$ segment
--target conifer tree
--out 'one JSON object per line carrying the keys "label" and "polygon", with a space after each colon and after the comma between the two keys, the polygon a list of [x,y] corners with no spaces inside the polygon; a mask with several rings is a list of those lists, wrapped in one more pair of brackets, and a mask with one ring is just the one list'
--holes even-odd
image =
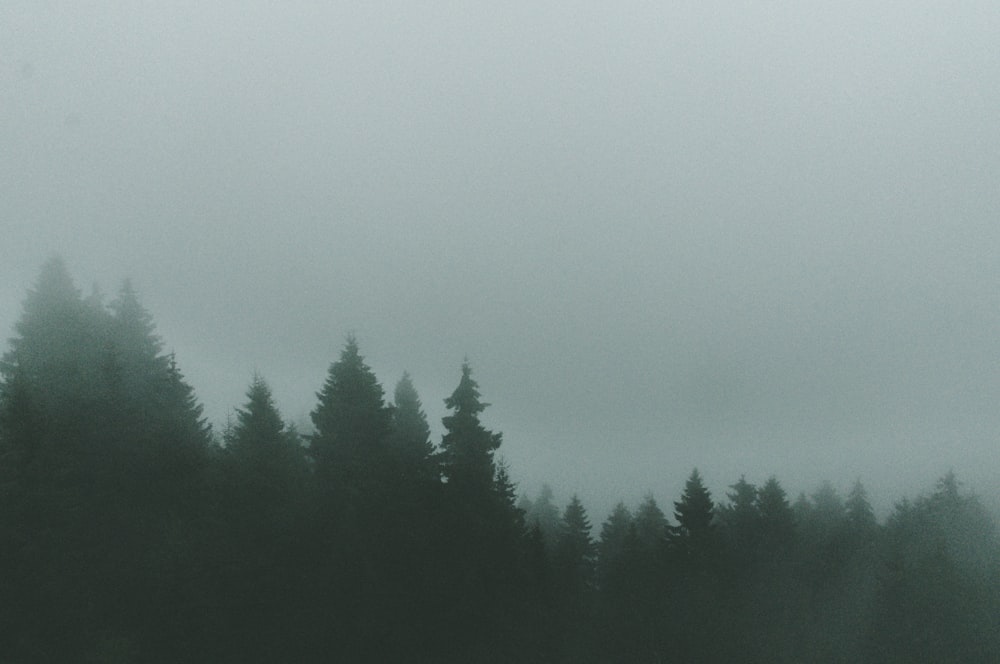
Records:
{"label": "conifer tree", "polygon": [[392,421],[390,441],[393,454],[400,465],[400,470],[403,477],[425,481],[437,481],[439,474],[434,446],[430,439],[430,429],[417,392],[408,373],[404,373],[394,390],[394,406],[392,410]]}
{"label": "conifer tree", "polygon": [[714,503],[708,490],[705,486],[696,467],[687,480],[685,485],[685,489],[680,500],[674,503],[675,509],[674,516],[678,523],[674,531],[676,541],[686,546],[694,542],[707,539],[713,529]]}
{"label": "conifer tree", "polygon": [[600,538],[596,546],[598,570],[598,583],[604,587],[615,575],[616,567],[620,565],[625,551],[627,540],[632,523],[632,514],[623,502],[619,502],[612,511],[607,520],[602,524]]}
{"label": "conifer tree", "polygon": [[852,487],[844,506],[847,520],[853,532],[860,533],[866,533],[874,529],[877,525],[873,509],[868,499],[867,492],[860,479],[857,479]]}
{"label": "conifer tree", "polygon": [[236,409],[236,420],[225,435],[226,450],[237,466],[246,474],[245,481],[253,482],[255,489],[276,491],[286,493],[302,481],[305,468],[298,436],[294,430],[286,426],[274,402],[270,387],[261,376],[255,374],[246,394],[247,401],[243,407]]}
{"label": "conifer tree", "polygon": [[656,556],[660,556],[664,553],[670,528],[668,520],[652,495],[648,494],[640,504],[635,514],[634,523],[639,545],[646,551]]}
{"label": "conifer tree", "polygon": [[317,475],[324,488],[339,492],[355,493],[369,489],[372,482],[385,477],[387,458],[387,438],[391,430],[392,409],[384,403],[384,392],[376,377],[361,355],[355,337],[350,335],[338,361],[331,364],[323,388],[317,395],[319,402],[310,415],[315,428],[311,441],[310,450],[315,462]]}
{"label": "conifer tree", "polygon": [[0,362],[0,375],[9,382],[16,373],[35,394],[36,405],[44,414],[45,425],[57,436],[64,447],[84,444],[81,436],[95,429],[93,422],[101,393],[97,387],[103,338],[106,330],[107,314],[86,305],[75,287],[63,261],[58,257],[46,262],[34,287],[27,293],[21,317],[15,325],[16,335],[9,340],[10,346]]}
{"label": "conifer tree", "polygon": [[542,487],[536,500],[530,503],[530,508],[526,510],[525,519],[529,525],[537,525],[542,535],[547,551],[551,554],[554,550],[556,541],[560,533],[560,514],[553,500],[553,492],[550,486],[546,483]]}
{"label": "conifer tree", "polygon": [[471,378],[471,366],[467,361],[462,364],[462,376],[459,384],[444,404],[453,412],[442,420],[446,431],[442,440],[441,451],[443,473],[453,490],[472,500],[492,493],[495,474],[493,455],[501,444],[502,434],[489,431],[480,423],[479,415],[490,405],[482,402],[477,382]]}
{"label": "conifer tree", "polygon": [[577,495],[574,495],[562,514],[561,529],[556,546],[556,564],[563,572],[565,581],[578,593],[592,585],[596,550],[591,535],[591,525],[584,508]]}
{"label": "conifer tree", "polygon": [[302,501],[302,488],[307,472],[304,453],[295,430],[285,425],[266,381],[255,374],[246,394],[246,404],[236,410],[234,423],[226,430],[223,455],[224,481],[220,491],[219,517],[225,528],[223,541],[219,543],[230,558],[218,582],[227,608],[219,618],[225,626],[220,632],[231,641],[230,650],[244,660],[259,658],[274,660],[287,655],[287,650],[277,647],[284,639],[276,633],[295,628],[295,611],[301,599],[296,586],[300,577],[295,556]]}
{"label": "conifer tree", "polygon": [[785,491],[776,478],[772,476],[767,481],[758,491],[757,498],[757,509],[759,517],[761,543],[765,550],[772,553],[782,550],[786,550],[791,544],[795,528],[794,516]]}
{"label": "conifer tree", "polygon": [[732,490],[726,493],[728,503],[721,506],[718,511],[721,530],[737,568],[745,568],[756,554],[757,544],[760,535],[759,528],[760,515],[757,502],[757,487],[748,481],[741,475],[740,479],[728,488]]}

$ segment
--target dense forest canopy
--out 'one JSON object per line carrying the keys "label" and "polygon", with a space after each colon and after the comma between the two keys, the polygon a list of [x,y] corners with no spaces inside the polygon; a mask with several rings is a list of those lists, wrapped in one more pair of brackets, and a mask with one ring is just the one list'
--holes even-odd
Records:
{"label": "dense forest canopy", "polygon": [[517,495],[517,471],[500,458],[504,438],[480,419],[487,406],[469,361],[458,366],[440,441],[433,440],[420,395],[405,373],[389,395],[363,356],[358,338],[350,335],[317,391],[308,433],[289,425],[277,407],[266,377],[254,374],[242,402],[221,432],[211,428],[177,358],[165,351],[150,314],[127,281],[111,301],[80,294],[61,259],[43,265],[0,366],[0,662],[233,662],[420,661],[433,662],[1000,662],[1000,542],[993,517],[950,471],[917,497],[902,497],[885,520],[877,519],[860,480],[843,496],[827,481],[810,493],[790,497],[776,476],[759,485],[735,477],[724,495],[713,495],[696,468],[671,506],[660,506],[651,494],[636,505],[619,504],[607,515],[589,515],[577,494],[561,505],[548,485],[535,496]]}

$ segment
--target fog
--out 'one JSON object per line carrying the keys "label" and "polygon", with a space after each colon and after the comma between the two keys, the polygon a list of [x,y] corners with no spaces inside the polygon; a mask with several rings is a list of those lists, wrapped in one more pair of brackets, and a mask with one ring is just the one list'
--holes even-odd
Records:
{"label": "fog", "polygon": [[843,491],[861,477],[883,514],[898,497],[928,488],[950,468],[975,492],[993,495],[1000,414],[1000,224],[1000,49],[1000,7],[990,2],[779,3],[291,3],[48,3],[9,0],[0,7],[0,327],[10,337],[26,292],[47,257],[61,254],[84,292],[95,282],[111,295],[128,276],[218,429],[257,371],[268,379],[284,415],[305,422],[328,368],[352,332],[387,391],[409,370],[438,437],[445,404],[467,355],[489,407],[483,421],[505,434],[501,452],[521,490],[533,495],[548,481],[562,503],[577,491],[598,521],[618,499],[633,502],[649,490],[668,506],[695,465],[717,497],[744,472],[755,483],[775,474],[793,495],[829,479]]}

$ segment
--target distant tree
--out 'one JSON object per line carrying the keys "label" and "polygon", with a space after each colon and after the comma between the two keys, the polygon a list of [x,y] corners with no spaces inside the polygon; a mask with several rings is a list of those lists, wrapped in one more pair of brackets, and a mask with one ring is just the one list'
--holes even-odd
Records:
{"label": "distant tree", "polygon": [[846,518],[852,530],[857,533],[864,533],[869,532],[877,526],[875,515],[868,498],[867,492],[859,479],[855,481],[845,504]]}
{"label": "distant tree", "polygon": [[354,336],[349,336],[338,361],[331,364],[323,388],[317,395],[319,402],[310,415],[315,429],[311,439],[310,451],[315,461],[317,477],[324,491],[332,491],[344,497],[353,496],[352,501],[362,493],[372,490],[372,484],[379,482],[386,470],[387,454],[387,438],[391,431],[393,410],[385,404],[383,390],[369,366],[365,363]]}
{"label": "distant tree", "polygon": [[643,500],[635,511],[625,541],[621,583],[602,595],[602,600],[611,604],[604,609],[611,612],[610,620],[616,633],[607,637],[609,643],[614,645],[607,653],[609,660],[621,662],[638,661],[664,661],[671,649],[670,644],[674,609],[682,610],[674,605],[674,575],[670,566],[668,542],[670,527],[668,520],[650,493]]}
{"label": "distant tree", "polygon": [[741,476],[737,482],[730,486],[731,491],[726,493],[728,502],[718,509],[718,520],[723,534],[736,561],[741,561],[741,566],[745,567],[754,555],[759,535],[759,524],[760,514],[757,501],[757,487],[746,481],[745,476]]}
{"label": "distant tree", "polygon": [[[526,547],[523,515],[516,505],[514,486],[504,465],[494,461],[494,453],[500,446],[503,435],[486,430],[478,418],[488,405],[482,401],[478,386],[471,376],[471,368],[466,360],[459,384],[445,403],[451,413],[442,419],[444,427],[440,456],[445,483],[442,489],[443,509],[440,515],[448,547],[439,554],[448,571],[447,587],[450,592],[447,615],[438,618],[457,629],[456,640],[450,647],[465,649],[465,659],[512,658],[513,647],[527,632],[515,617],[529,577],[521,565]],[[502,655],[483,646],[487,642],[504,644]]]}
{"label": "distant tree", "polygon": [[247,391],[245,405],[235,410],[235,420],[225,433],[224,466],[226,472],[223,485],[216,490],[221,507],[217,516],[225,533],[224,538],[212,537],[216,548],[212,553],[227,560],[225,568],[216,575],[216,583],[222,587],[226,610],[217,618],[226,626],[220,629],[220,637],[231,642],[230,651],[247,659],[279,659],[287,651],[288,639],[281,633],[293,628],[299,597],[297,592],[296,549],[307,468],[304,452],[295,429],[286,426],[274,402],[270,388],[261,376],[255,374]]}
{"label": "distant tree", "polygon": [[714,530],[714,512],[715,506],[710,493],[705,486],[697,469],[694,469],[686,482],[684,492],[680,500],[674,503],[675,509],[674,516],[679,524],[673,529],[676,546],[690,550],[694,547],[703,546],[712,535]]}
{"label": "distant tree", "polygon": [[886,524],[886,538],[882,556],[886,566],[879,573],[874,618],[869,635],[869,657],[874,662],[977,662],[1000,661],[1000,633],[996,628],[996,616],[1000,606],[1000,544],[994,523],[975,496],[963,494],[952,472],[939,479],[933,493],[913,501],[905,500],[897,504]]}
{"label": "distant tree", "polygon": [[557,567],[560,571],[565,585],[575,597],[591,587],[593,582],[596,549],[591,536],[591,525],[579,497],[574,495],[562,514],[561,529],[556,545],[555,558]]}
{"label": "distant tree", "polygon": [[560,534],[556,542],[553,564],[559,603],[558,611],[560,640],[563,644],[562,657],[569,661],[579,661],[590,654],[586,645],[589,640],[589,626],[592,618],[595,560],[596,551],[591,535],[591,525],[584,508],[578,497],[574,495],[562,514]]}
{"label": "distant tree", "polygon": [[538,496],[534,501],[530,501],[525,512],[525,520],[529,525],[537,524],[542,535],[547,550],[550,554],[554,551],[555,545],[560,533],[561,519],[558,509],[554,502],[554,496],[551,487],[547,484],[543,484]]}
{"label": "distant tree", "polygon": [[129,283],[108,310],[96,296],[83,301],[59,258],[43,265],[40,278],[28,295],[9,350],[0,363],[5,392],[17,382],[15,403],[30,404],[34,446],[32,469],[34,525],[31,548],[47,591],[37,593],[38,623],[48,625],[66,625],[65,636],[50,640],[64,659],[95,651],[101,638],[121,638],[147,652],[160,646],[160,636],[184,631],[201,618],[196,612],[175,610],[193,598],[177,590],[175,570],[184,568],[191,578],[197,559],[193,524],[202,512],[204,457],[210,433],[191,390],[172,361],[162,356],[149,314],[141,307]]}
{"label": "distant tree", "polygon": [[443,473],[453,490],[471,500],[492,493],[495,474],[493,455],[501,443],[502,435],[488,430],[480,423],[479,415],[490,405],[482,402],[477,382],[471,378],[471,367],[467,361],[462,364],[462,375],[459,385],[444,403],[453,413],[443,418],[445,433],[442,440],[441,453]]}
{"label": "distant tree", "polygon": [[61,259],[53,258],[42,267],[38,280],[25,299],[22,314],[15,326],[15,336],[9,340],[10,347],[0,361],[0,374],[7,382],[17,374],[34,393],[36,405],[44,414],[45,425],[65,448],[85,446],[84,438],[101,427],[95,418],[99,416],[104,392],[100,383],[104,343],[108,321],[107,313],[87,305],[82,299]]}
{"label": "distant tree", "polygon": [[660,556],[665,552],[669,531],[669,524],[665,515],[652,495],[648,494],[643,500],[636,511],[633,519],[639,546],[654,556]]}
{"label": "distant tree", "polygon": [[633,521],[631,513],[624,503],[619,502],[602,526],[599,540],[596,546],[597,556],[597,584],[603,589],[610,589],[620,582],[625,567],[625,554],[630,531],[633,527]]}
{"label": "distant tree", "polygon": [[811,496],[811,502],[813,509],[813,518],[819,521],[829,530],[838,528],[845,516],[845,508],[844,503],[830,481],[826,480],[821,485]]}
{"label": "distant tree", "polygon": [[391,422],[390,447],[395,458],[400,467],[401,475],[406,478],[423,481],[438,481],[439,471],[434,445],[430,440],[430,428],[417,392],[408,373],[404,373],[394,390],[394,405]]}
{"label": "distant tree", "polygon": [[246,404],[235,411],[235,421],[224,436],[227,453],[240,475],[241,483],[256,494],[258,500],[274,500],[300,487],[305,477],[306,465],[298,434],[285,424],[275,404],[269,385],[260,375],[255,375],[246,393]]}
{"label": "distant tree", "polygon": [[778,480],[772,475],[758,491],[757,498],[757,511],[759,515],[759,530],[763,547],[770,553],[790,547],[795,529],[795,522],[793,513],[785,492]]}

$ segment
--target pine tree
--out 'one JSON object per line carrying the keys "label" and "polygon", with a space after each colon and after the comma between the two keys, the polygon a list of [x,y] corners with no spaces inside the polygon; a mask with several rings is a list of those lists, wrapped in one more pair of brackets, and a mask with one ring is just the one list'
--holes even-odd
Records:
{"label": "pine tree", "polygon": [[434,446],[430,439],[430,429],[417,392],[408,373],[404,373],[394,390],[394,407],[392,411],[392,421],[390,441],[393,454],[401,466],[400,470],[403,477],[427,482],[439,480],[439,471]]}
{"label": "pine tree", "polygon": [[553,499],[553,492],[549,484],[543,484],[537,499],[530,503],[530,509],[526,510],[525,518],[528,523],[533,525],[537,524],[544,540],[547,551],[551,554],[554,550],[560,531],[560,523],[561,517]]}
{"label": "pine tree", "polygon": [[244,406],[236,410],[236,420],[225,435],[226,450],[235,463],[247,476],[243,479],[255,483],[255,489],[275,491],[284,495],[302,481],[305,468],[301,445],[294,430],[286,426],[274,402],[270,387],[261,376],[255,374],[246,394],[247,401]]}
{"label": "pine tree", "polygon": [[10,339],[10,348],[0,361],[0,375],[8,381],[17,373],[35,394],[36,405],[44,415],[45,425],[68,454],[71,448],[86,448],[85,437],[91,437],[99,425],[94,421],[102,395],[99,385],[103,340],[106,333],[107,314],[85,304],[68,273],[65,263],[60,258],[52,258],[45,264],[35,285],[24,301],[22,316],[15,325],[16,336]]}
{"label": "pine tree", "polygon": [[441,444],[442,467],[444,475],[454,491],[472,500],[488,495],[492,491],[495,472],[493,454],[501,445],[502,434],[489,431],[480,423],[479,416],[490,404],[482,402],[477,382],[471,378],[471,367],[467,361],[462,364],[462,376],[458,386],[444,404],[453,412],[442,420],[446,431]]}
{"label": "pine tree", "polygon": [[721,506],[718,511],[720,526],[733,558],[734,565],[738,568],[746,568],[756,553],[758,539],[760,535],[759,528],[760,515],[757,502],[758,491],[756,486],[748,481],[741,475],[740,479],[730,487],[731,491],[727,493],[728,503]]}
{"label": "pine tree", "polygon": [[787,549],[791,544],[795,528],[795,522],[793,513],[785,492],[776,478],[772,476],[767,481],[758,491],[757,500],[757,510],[759,514],[759,529],[762,545],[767,552],[775,552]]}
{"label": "pine tree", "polygon": [[621,582],[621,576],[624,571],[625,553],[629,534],[633,521],[631,513],[623,503],[619,502],[602,526],[599,540],[596,547],[597,553],[597,583],[603,589],[612,588]]}
{"label": "pine tree", "polygon": [[708,538],[713,529],[714,503],[698,472],[695,467],[685,484],[685,489],[680,500],[674,503],[675,509],[674,515],[679,525],[674,530],[676,541],[680,543],[690,543]]}
{"label": "pine tree", "polygon": [[580,592],[592,585],[596,550],[591,535],[591,526],[584,507],[575,493],[563,513],[561,523],[561,531],[556,544],[556,564],[563,574],[564,582],[576,592]]}
{"label": "pine tree", "polygon": [[384,402],[384,393],[374,374],[361,355],[354,335],[348,338],[338,361],[331,364],[323,388],[317,395],[319,402],[310,415],[315,428],[311,441],[310,451],[315,461],[317,476],[325,490],[355,495],[372,489],[372,482],[383,483],[387,472],[387,438],[391,431],[392,411]]}
{"label": "pine tree", "polygon": [[246,394],[247,401],[243,407],[236,409],[235,420],[226,432],[223,456],[224,481],[217,490],[219,501],[218,518],[224,529],[224,537],[216,543],[215,557],[227,552],[229,560],[216,582],[222,587],[226,610],[217,617],[224,624],[220,636],[231,642],[230,650],[244,659],[279,659],[287,653],[281,631],[294,629],[294,611],[301,600],[296,587],[300,574],[294,553],[303,501],[302,487],[307,474],[304,453],[296,433],[284,424],[267,383],[261,376],[255,374]]}
{"label": "pine tree", "polygon": [[852,487],[845,504],[846,518],[853,532],[863,534],[870,532],[877,526],[875,515],[862,482],[858,478]]}
{"label": "pine tree", "polygon": [[658,505],[654,497],[650,493],[644,499],[636,511],[634,522],[639,545],[645,550],[657,556],[664,554],[670,528],[667,518]]}

